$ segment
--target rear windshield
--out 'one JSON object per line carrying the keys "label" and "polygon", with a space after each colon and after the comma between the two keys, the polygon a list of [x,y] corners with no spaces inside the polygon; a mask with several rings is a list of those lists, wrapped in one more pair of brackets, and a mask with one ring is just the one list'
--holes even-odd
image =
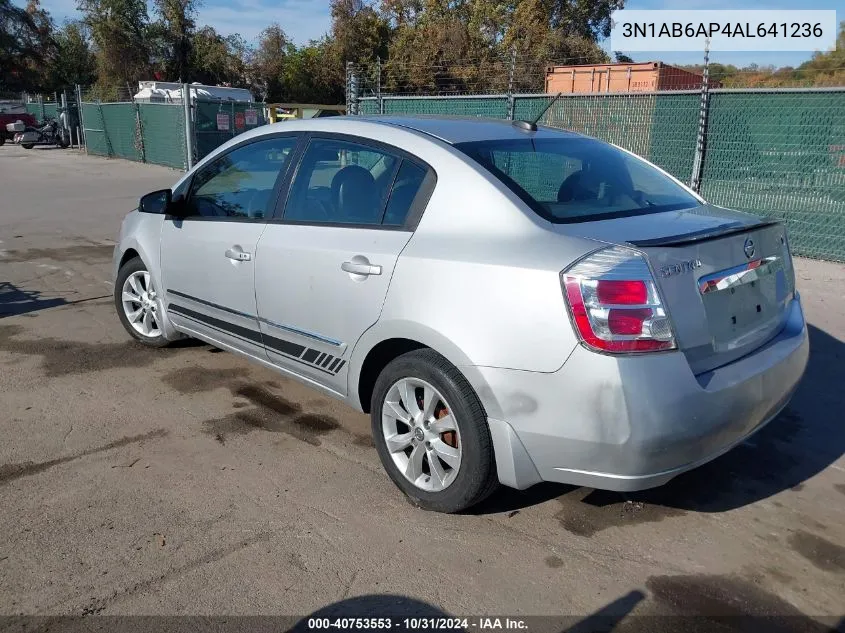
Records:
{"label": "rear windshield", "polygon": [[527,138],[512,140],[496,140],[457,144],[457,148],[483,165],[545,219],[559,223],[585,221],[647,214],[700,206],[699,201],[671,179],[646,162],[603,142],[585,138],[557,138],[537,139]]}

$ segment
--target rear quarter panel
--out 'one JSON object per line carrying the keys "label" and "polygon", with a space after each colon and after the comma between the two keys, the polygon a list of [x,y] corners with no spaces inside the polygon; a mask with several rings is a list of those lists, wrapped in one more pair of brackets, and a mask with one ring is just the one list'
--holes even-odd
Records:
{"label": "rear quarter panel", "polygon": [[458,367],[487,366],[548,373],[561,367],[577,344],[564,301],[558,274],[574,260],[601,246],[594,241],[561,235],[550,230],[551,225],[534,214],[518,198],[474,163],[469,163],[450,146],[440,159],[427,161],[437,170],[438,183],[414,234],[398,259],[379,321],[363,335],[354,352],[350,387],[356,385],[356,373],[370,348],[383,340],[394,337],[411,338],[437,350]]}

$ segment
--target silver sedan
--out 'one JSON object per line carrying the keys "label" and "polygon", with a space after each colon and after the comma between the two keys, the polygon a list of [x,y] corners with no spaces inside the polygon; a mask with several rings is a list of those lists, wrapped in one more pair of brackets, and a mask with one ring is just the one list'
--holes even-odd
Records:
{"label": "silver sedan", "polygon": [[656,486],[729,450],[779,414],[796,388],[808,360],[808,339],[784,227],[777,222],[712,206],[669,174],[626,151],[591,138],[529,124],[445,118],[361,117],[284,122],[239,135],[204,159],[170,189],[149,193],[124,221],[114,256],[115,301],[119,318],[130,335],[148,346],[163,346],[181,337],[196,337],[302,381],[371,415],[374,443],[389,477],[421,507],[453,513],[479,502],[500,484],[522,489],[544,480],[615,490],[636,490]]}

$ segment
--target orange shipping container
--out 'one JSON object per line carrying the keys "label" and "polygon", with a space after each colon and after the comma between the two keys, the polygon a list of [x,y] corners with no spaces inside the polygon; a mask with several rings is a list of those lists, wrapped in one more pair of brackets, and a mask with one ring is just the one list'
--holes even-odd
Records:
{"label": "orange shipping container", "polygon": [[[701,86],[702,78],[701,74],[657,62],[644,62],[642,63],[625,63],[563,66],[548,66],[546,74],[546,93],[582,94],[593,93],[645,92],[680,90],[698,90]],[[710,88],[720,87],[719,83],[711,81]]]}

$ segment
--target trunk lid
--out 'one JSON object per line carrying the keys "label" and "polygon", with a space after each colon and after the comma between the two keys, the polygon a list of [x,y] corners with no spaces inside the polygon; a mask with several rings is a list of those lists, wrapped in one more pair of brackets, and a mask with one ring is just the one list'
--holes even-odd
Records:
{"label": "trunk lid", "polygon": [[562,232],[614,244],[634,246],[647,256],[674,329],[678,346],[685,355],[694,373],[701,374],[731,362],[749,353],[775,336],[785,323],[788,304],[794,294],[794,274],[783,225],[745,213],[704,205],[693,209],[566,225]]}

